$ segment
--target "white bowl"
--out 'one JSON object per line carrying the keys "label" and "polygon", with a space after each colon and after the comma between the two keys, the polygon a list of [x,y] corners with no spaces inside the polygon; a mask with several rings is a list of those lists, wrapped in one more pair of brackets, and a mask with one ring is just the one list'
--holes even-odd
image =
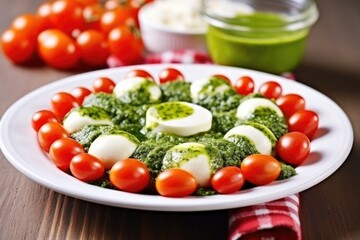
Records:
{"label": "white bowl", "polygon": [[[192,49],[202,51],[207,51],[206,42],[205,37],[206,29],[181,29],[163,24],[160,22],[155,21],[149,17],[149,13],[154,10],[157,6],[156,7],[156,1],[147,4],[140,9],[138,17],[139,17],[140,29],[143,41],[146,48],[149,52],[157,53],[166,51],[171,50]],[[182,19],[177,19],[180,21]]]}

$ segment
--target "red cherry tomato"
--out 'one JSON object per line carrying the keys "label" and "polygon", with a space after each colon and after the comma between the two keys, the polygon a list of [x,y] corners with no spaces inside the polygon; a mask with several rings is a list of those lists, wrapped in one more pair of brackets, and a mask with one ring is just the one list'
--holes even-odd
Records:
{"label": "red cherry tomato", "polygon": [[295,131],[303,133],[311,140],[312,140],[318,128],[319,124],[319,119],[318,115],[314,112],[310,110],[300,110],[291,115],[291,116],[288,120],[288,125],[290,133]]}
{"label": "red cherry tomato", "polygon": [[241,164],[241,170],[246,180],[251,183],[255,185],[264,185],[272,182],[276,180],[279,175],[281,170],[281,166],[279,162],[273,157],[269,155],[261,154],[254,154],[250,155],[244,159]]}
{"label": "red cherry tomato", "polygon": [[9,29],[2,33],[1,39],[1,43],[3,51],[7,58],[9,58],[13,63],[18,64],[23,63],[27,61],[32,57],[35,52],[36,44],[36,38],[27,35],[27,33],[25,32],[13,29]]}
{"label": "red cherry tomato", "polygon": [[144,163],[137,159],[128,158],[120,161],[113,165],[110,171],[110,182],[117,188],[123,191],[130,192],[135,192],[133,193],[139,192],[145,189],[148,185],[150,181],[150,173],[147,167]]}
{"label": "red cherry tomato", "polygon": [[92,93],[90,90],[84,87],[77,87],[71,90],[71,95],[75,97],[79,105],[83,105],[82,104],[85,98],[86,97]]}
{"label": "red cherry tomato", "polygon": [[167,83],[165,82],[180,80],[184,80],[184,76],[183,75],[179,70],[172,68],[167,68],[160,71],[159,76],[159,83],[162,84]]}
{"label": "red cherry tomato", "polygon": [[56,68],[63,69],[67,69],[74,68],[78,62],[79,58],[79,54],[74,41],[67,35],[59,30],[53,29],[49,29],[51,30],[46,30],[41,33],[38,37],[38,52],[42,60],[51,66]]}
{"label": "red cherry tomato", "polygon": [[238,94],[245,95],[249,95],[247,94],[253,93],[255,84],[252,78],[248,76],[242,76],[236,81],[234,87]]}
{"label": "red cherry tomato", "polygon": [[94,30],[88,30],[83,32],[78,36],[76,40],[76,44],[80,54],[81,60],[86,64],[90,66],[97,67],[105,66],[107,62],[107,58],[109,57],[110,53],[104,33]]}
{"label": "red cherry tomato", "polygon": [[280,108],[283,112],[286,117],[287,118],[288,118],[294,113],[297,111],[306,109],[305,108],[305,101],[303,97],[297,94],[285,94],[287,95],[280,96],[280,97],[276,99],[276,103]]}
{"label": "red cherry tomato", "polygon": [[120,26],[124,26],[128,24],[136,24],[136,26],[138,26],[137,21],[137,9],[128,4],[125,4],[127,5],[117,7],[104,13],[101,18],[100,23],[102,31],[106,34],[110,33],[111,30],[115,28]]}
{"label": "red cherry tomato", "polygon": [[70,170],[73,175],[80,180],[85,182],[89,182],[94,181],[99,179],[103,176],[105,172],[105,168],[102,162],[97,158],[87,153],[79,153],[72,158],[70,164]]}
{"label": "red cherry tomato", "polygon": [[164,171],[160,173],[156,179],[155,186],[156,184],[156,189],[160,195],[167,197],[183,197],[191,195],[195,191],[197,187],[197,182],[195,178],[187,171],[182,169],[176,168],[172,168],[174,169],[169,169]]}
{"label": "red cherry tomato", "polygon": [[115,83],[109,78],[105,77],[101,77],[94,80],[93,85],[94,92],[98,93],[99,92],[112,93],[115,86]]}
{"label": "red cherry tomato", "polygon": [[211,76],[222,80],[226,82],[230,85],[231,85],[231,81],[227,76],[220,74],[216,74]]}
{"label": "red cherry tomato", "polygon": [[54,112],[60,119],[64,118],[64,117],[72,108],[76,107],[80,106],[79,105],[76,98],[70,94],[65,92],[59,92],[55,94],[54,94],[51,99],[51,105]]}
{"label": "red cherry tomato", "polygon": [[92,30],[102,31],[100,23],[102,16],[105,12],[105,8],[100,4],[95,4],[97,5],[92,5],[86,6],[83,10],[83,16],[85,23],[85,29]]}
{"label": "red cherry tomato", "polygon": [[54,113],[54,112],[47,110],[41,110],[37,112],[32,116],[32,126],[35,131],[38,132],[39,130],[45,123],[50,122],[59,122],[57,117]]}
{"label": "red cherry tomato", "polygon": [[37,12],[38,16],[42,18],[44,30],[52,28],[51,17],[51,2],[44,2],[38,7]]}
{"label": "red cherry tomato", "polygon": [[111,53],[118,59],[125,64],[134,64],[139,63],[143,59],[144,47],[142,40],[139,33],[139,30],[133,27],[129,27],[124,25],[113,28],[108,35],[108,43]]}
{"label": "red cherry tomato", "polygon": [[14,19],[12,23],[11,28],[16,30],[21,31],[28,36],[34,39],[36,39],[36,38],[41,31],[44,30],[45,26],[44,20],[39,16],[38,15],[30,14],[23,14],[25,15],[21,15]]}
{"label": "red cherry tomato", "polygon": [[51,13],[50,18],[53,26],[62,31],[68,34],[70,34],[76,29],[80,29],[83,27],[84,23],[82,12],[82,8],[76,1],[70,0],[57,0],[51,3]]}
{"label": "red cherry tomato", "polygon": [[61,124],[56,122],[48,122],[43,125],[39,130],[37,135],[39,144],[44,151],[48,152],[52,143],[61,138],[67,138],[69,137],[69,133],[65,130]]}
{"label": "red cherry tomato", "polygon": [[284,134],[278,141],[276,146],[276,150],[279,157],[287,163],[297,166],[301,164],[308,156],[310,152],[310,141],[306,135],[302,133],[298,132],[289,132],[291,133]]}
{"label": "red cherry tomato", "polygon": [[84,152],[83,148],[81,144],[75,140],[70,138],[60,138],[52,143],[52,144],[49,151],[50,158],[57,167],[63,171],[68,171],[70,167],[70,163],[72,158],[76,155],[80,153]]}
{"label": "red cherry tomato", "polygon": [[75,0],[76,3],[83,7],[89,6],[97,4],[99,4],[99,0]]}
{"label": "red cherry tomato", "polygon": [[218,192],[222,194],[228,194],[233,193],[240,190],[242,187],[244,183],[244,178],[240,168],[233,166],[229,166],[221,169],[213,175],[211,182],[212,183],[212,187]]}
{"label": "red cherry tomato", "polygon": [[263,83],[259,88],[259,93],[263,94],[266,98],[271,99],[276,99],[282,95],[282,88],[280,84],[274,81],[270,81]]}
{"label": "red cherry tomato", "polygon": [[136,69],[132,70],[126,73],[125,78],[126,80],[126,78],[139,77],[147,78],[153,80],[154,80],[154,79],[151,74],[144,70],[140,69]]}

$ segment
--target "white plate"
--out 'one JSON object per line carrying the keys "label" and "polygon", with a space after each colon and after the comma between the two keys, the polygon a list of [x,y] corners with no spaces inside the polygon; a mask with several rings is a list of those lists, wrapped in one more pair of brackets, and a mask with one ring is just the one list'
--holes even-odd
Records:
{"label": "white plate", "polygon": [[[250,70],[237,68],[209,65],[178,65],[160,64],[158,65],[150,65],[134,66],[96,71],[69,77],[44,86],[24,96],[11,106],[3,116],[0,127],[0,144],[2,152],[12,165],[31,179],[55,191],[77,198],[103,204],[127,208],[166,211],[196,211],[225,209],[251,205],[281,198],[294,193],[300,192],[311,187],[325,179],[338,169],[348,156],[353,143],[353,131],[349,120],[341,108],[330,99],[317,91],[300,83],[272,75]],[[320,119],[320,126],[316,137],[311,144],[311,155],[297,170],[297,175],[287,180],[278,181],[271,184],[242,191],[229,195],[219,195],[202,197],[168,198],[158,196],[135,194],[101,188],[84,183],[57,169],[40,149],[37,142],[35,133],[31,126],[31,117],[37,110],[48,109],[51,96],[60,91],[68,91],[77,86],[85,86],[90,88],[94,78],[107,75],[117,81],[121,80],[126,72],[135,68],[140,68],[148,71],[155,76],[164,68],[170,66],[177,68],[183,72],[186,78],[190,81],[200,77],[205,77],[216,73],[228,75],[233,80],[243,75],[249,75],[254,78],[257,87],[266,80],[276,80],[282,85],[284,93],[298,93],[305,97],[307,108],[317,112]]]}

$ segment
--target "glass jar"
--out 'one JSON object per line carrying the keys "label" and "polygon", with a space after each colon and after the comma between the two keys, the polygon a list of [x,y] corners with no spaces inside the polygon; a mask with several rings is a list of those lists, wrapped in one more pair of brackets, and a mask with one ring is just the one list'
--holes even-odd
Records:
{"label": "glass jar", "polygon": [[203,0],[203,13],[208,24],[208,28],[206,36],[208,50],[213,60],[216,64],[235,66],[253,69],[277,74],[293,70],[300,62],[304,52],[306,39],[312,26],[318,18],[318,11],[314,1],[308,0]]}

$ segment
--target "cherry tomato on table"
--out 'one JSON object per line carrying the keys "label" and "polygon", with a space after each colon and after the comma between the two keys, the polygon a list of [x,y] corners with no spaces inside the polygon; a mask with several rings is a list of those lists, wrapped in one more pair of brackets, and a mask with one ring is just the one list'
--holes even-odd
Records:
{"label": "cherry tomato on table", "polygon": [[305,108],[305,101],[303,97],[297,94],[285,94],[287,95],[280,96],[280,97],[276,99],[276,103],[280,108],[284,114],[286,118],[288,118],[294,113],[297,111],[306,109]]}
{"label": "cherry tomato on table", "polygon": [[101,77],[96,79],[95,79],[93,83],[93,88],[94,92],[98,93],[99,92],[112,93],[115,86],[115,85],[114,81],[109,78],[105,77]]}
{"label": "cherry tomato on table", "polygon": [[73,68],[77,65],[79,58],[79,54],[74,41],[67,35],[61,31],[56,29],[49,29],[51,30],[46,30],[39,34],[38,39],[38,53],[41,59],[49,65],[56,68],[63,69],[68,69]]}
{"label": "cherry tomato on table", "polygon": [[64,117],[72,108],[80,106],[76,98],[70,94],[65,92],[59,92],[55,94],[54,94],[51,99],[51,105],[54,112],[60,119],[64,118]]}
{"label": "cherry tomato on table", "polygon": [[45,123],[50,122],[60,122],[55,114],[55,113],[49,110],[39,110],[41,111],[37,111],[32,117],[32,126],[35,131],[38,132],[39,130]]}
{"label": "cherry tomato on table", "polygon": [[94,30],[86,30],[79,35],[76,40],[76,45],[80,55],[81,60],[85,63],[90,66],[97,67],[105,66],[107,62],[107,58],[109,57],[110,53],[106,39],[104,33]]}
{"label": "cherry tomato on table", "polygon": [[160,195],[167,197],[183,197],[191,195],[196,189],[198,184],[192,174],[185,170],[178,168],[173,168],[164,171],[160,173],[156,179],[155,186],[156,184],[156,189]]}
{"label": "cherry tomato on table", "polygon": [[150,173],[147,167],[144,163],[137,159],[128,158],[120,161],[114,164],[110,171],[110,182],[117,188],[123,191],[130,192],[135,192],[133,193],[139,192],[145,189],[148,185],[150,181]]}
{"label": "cherry tomato on table", "polygon": [[183,75],[179,70],[172,68],[167,68],[162,70],[161,70],[159,74],[159,83],[162,84],[167,83],[165,82],[180,80],[184,80],[184,76]]}
{"label": "cherry tomato on table", "polygon": [[37,11],[37,15],[42,18],[42,19],[44,26],[44,30],[52,28],[51,17],[51,2],[44,2],[38,7]]}
{"label": "cherry tomato on table", "polygon": [[145,49],[138,29],[137,28],[124,25],[113,28],[108,35],[108,42],[109,48],[112,54],[118,59],[125,64],[135,64],[141,62],[143,58],[143,54]]}
{"label": "cherry tomato on table", "polygon": [[291,133],[284,134],[278,141],[276,147],[276,151],[280,158],[286,162],[292,165],[298,166],[299,165],[309,156],[310,150],[310,141],[306,135],[302,133],[298,132],[289,132]]}
{"label": "cherry tomato on table", "polygon": [[48,122],[43,125],[39,130],[37,135],[39,144],[44,151],[48,152],[52,143],[61,138],[68,138],[69,134],[60,123],[54,122]]}
{"label": "cherry tomato on table", "polygon": [[272,182],[276,180],[280,174],[281,168],[281,164],[273,157],[269,155],[261,154],[254,154],[250,155],[244,159],[241,164],[241,170],[246,180],[247,181],[255,185],[264,185]]}
{"label": "cherry tomato on table", "polygon": [[25,32],[14,29],[9,29],[2,33],[1,39],[1,43],[4,54],[14,63],[17,64],[23,63],[27,61],[32,57],[35,52],[36,46],[36,38],[27,35],[27,33]]}
{"label": "cherry tomato on table", "polygon": [[60,138],[52,143],[52,144],[49,151],[50,158],[57,167],[63,171],[68,171],[70,167],[70,163],[72,158],[76,155],[80,153],[84,152],[83,148],[81,144],[75,140],[70,138]]}
{"label": "cherry tomato on table", "polygon": [[222,194],[228,194],[233,193],[241,189],[244,183],[244,178],[240,168],[233,166],[229,166],[221,169],[214,174],[211,181],[212,185],[213,188],[218,192]]}
{"label": "cherry tomato on table", "polygon": [[280,84],[274,81],[270,81],[263,83],[259,88],[259,93],[263,94],[266,98],[271,99],[276,99],[282,95],[282,88]]}
{"label": "cherry tomato on table", "polygon": [[101,26],[101,21],[100,23],[103,14],[105,13],[105,9],[101,4],[97,4],[95,5],[91,5],[84,7],[83,12],[83,16],[85,23],[84,29],[102,31]]}
{"label": "cherry tomato on table", "polygon": [[308,110],[300,110],[291,115],[292,116],[288,119],[288,123],[289,131],[292,132],[297,131],[303,133],[311,140],[312,140],[318,128],[319,124],[319,119],[318,115],[314,111]]}
{"label": "cherry tomato on table", "polygon": [[74,1],[80,5],[80,6],[84,7],[93,5],[98,4],[101,2],[98,0],[76,0]]}
{"label": "cherry tomato on table", "polygon": [[72,158],[70,164],[70,170],[73,175],[80,180],[86,182],[88,182],[100,179],[104,174],[105,172],[105,168],[102,162],[97,158],[87,153],[79,153]]}
{"label": "cherry tomato on table", "polygon": [[70,0],[56,0],[51,3],[51,11],[50,18],[52,25],[58,29],[70,35],[74,30],[83,28],[84,22],[82,12],[82,8],[76,1]]}
{"label": "cherry tomato on table", "polygon": [[36,39],[36,38],[41,31],[45,29],[45,24],[46,24],[43,19],[39,16],[32,14],[25,14],[19,16],[15,18],[11,25],[12,29],[18,30],[23,32],[25,34],[31,38]]}
{"label": "cherry tomato on table", "polygon": [[102,31],[106,34],[109,34],[111,30],[117,27],[122,25],[125,26],[129,24],[135,24],[135,26],[138,26],[137,19],[137,9],[132,6],[132,5],[128,4],[124,6],[120,6],[112,10],[110,10],[104,13],[101,18],[100,23]]}
{"label": "cherry tomato on table", "polygon": [[253,93],[255,84],[252,78],[248,76],[242,76],[236,81],[234,87],[237,92],[238,93],[242,95],[249,95],[247,94]]}

